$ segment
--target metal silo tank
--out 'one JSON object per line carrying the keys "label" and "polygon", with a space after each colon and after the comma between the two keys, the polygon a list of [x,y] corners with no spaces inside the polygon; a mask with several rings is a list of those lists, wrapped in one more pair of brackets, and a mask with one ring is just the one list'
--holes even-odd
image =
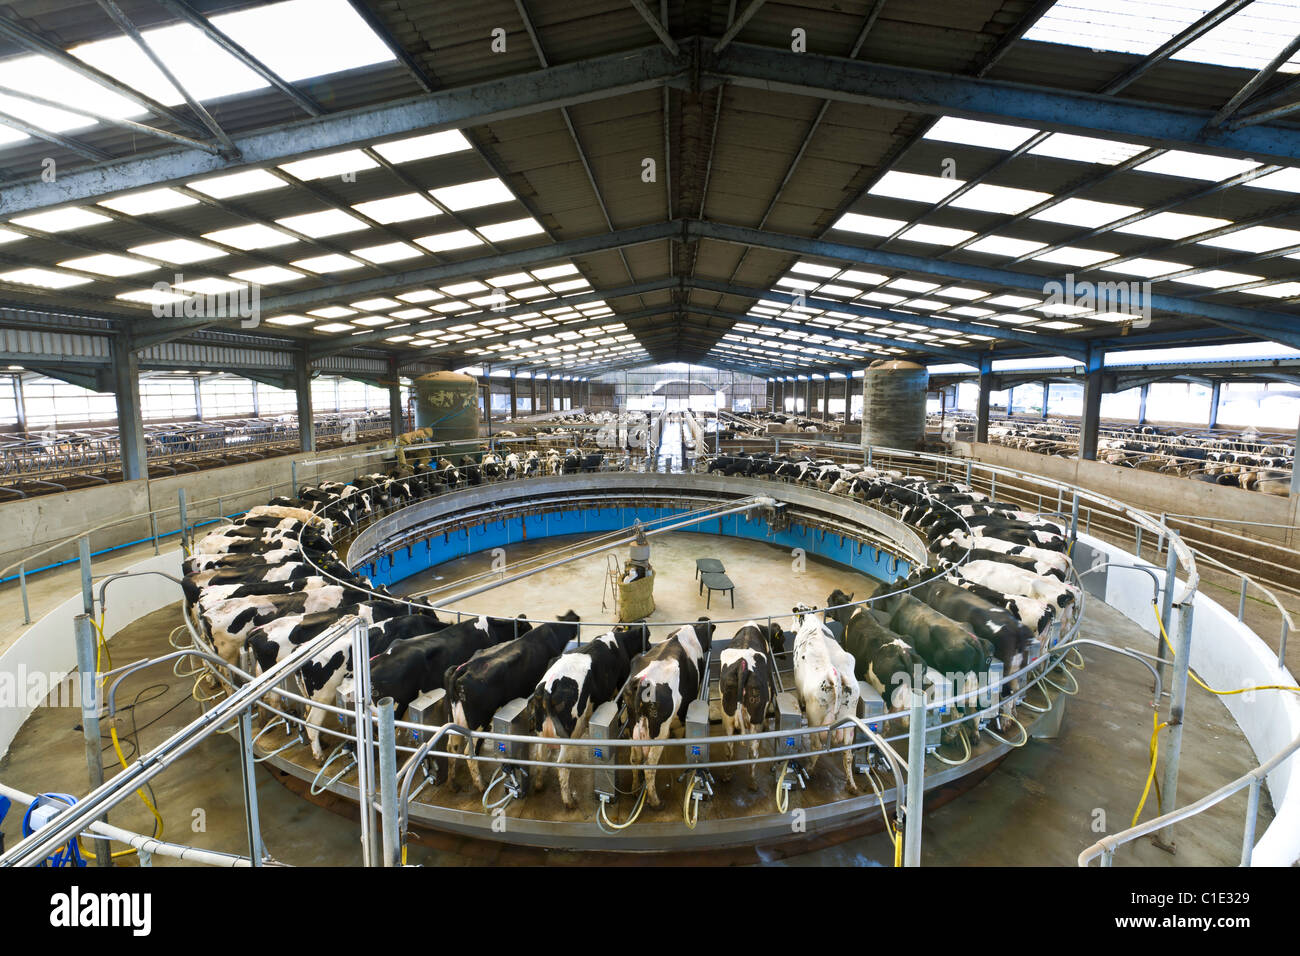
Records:
{"label": "metal silo tank", "polygon": [[428,429],[429,441],[454,443],[438,450],[437,455],[448,457],[458,464],[460,455],[479,453],[480,414],[478,405],[479,387],[476,378],[453,372],[436,372],[417,377],[413,383],[416,398],[415,409],[415,421],[417,428]]}
{"label": "metal silo tank", "polygon": [[877,360],[865,370],[863,382],[862,446],[910,449],[918,448],[924,439],[928,370],[924,367],[910,362],[897,360]]}

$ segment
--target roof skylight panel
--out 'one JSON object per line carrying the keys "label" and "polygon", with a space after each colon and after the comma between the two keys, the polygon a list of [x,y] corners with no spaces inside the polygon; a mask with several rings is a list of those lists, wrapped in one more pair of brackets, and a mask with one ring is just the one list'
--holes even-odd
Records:
{"label": "roof skylight panel", "polygon": [[1260,164],[1253,161],[1175,150],[1170,150],[1136,167],[1138,171],[1212,181],[1226,180],[1252,169],[1258,168]]}
{"label": "roof skylight panel", "polygon": [[1011,151],[1037,133],[1037,129],[946,116],[940,118],[922,138]]}
{"label": "roof skylight panel", "polygon": [[903,278],[899,278],[889,283],[886,288],[917,292],[928,292],[938,288],[940,284],[927,281]]}
{"label": "roof skylight panel", "polygon": [[578,273],[578,267],[570,263],[560,265],[531,270],[533,276],[538,279],[544,281]]}
{"label": "roof skylight panel", "polygon": [[60,289],[92,282],[90,278],[33,267],[27,267],[0,274],[0,281],[49,289]]}
{"label": "roof skylight panel", "polygon": [[859,298],[867,301],[874,301],[892,304],[902,302],[907,298],[906,296],[890,294],[881,292],[868,292]]}
{"label": "roof skylight panel", "polygon": [[467,230],[454,230],[448,232],[421,237],[413,240],[419,245],[433,252],[449,251],[481,244],[483,240]]}
{"label": "roof skylight panel", "polygon": [[363,311],[378,311],[397,307],[401,304],[393,299],[382,297],[375,298],[349,303],[350,307],[356,310]]}
{"label": "roof skylight panel", "polygon": [[[195,99],[202,101],[249,92],[269,86],[268,82],[188,22],[142,30],[141,35],[152,51]],[[71,54],[129,86],[169,106],[182,105],[185,99],[129,36],[116,36],[80,45],[69,50]]]}
{"label": "roof skylight panel", "polygon": [[829,278],[837,275],[841,270],[837,267],[814,263],[800,261],[791,266],[790,271],[796,273],[817,276],[823,278]]}
{"label": "roof skylight panel", "polygon": [[[117,118],[142,116],[147,112],[136,103],[110,90],[43,55],[35,54],[8,58],[0,63],[0,84],[22,92],[27,92],[53,102],[81,105],[85,108]],[[58,132],[94,125],[97,121],[90,116],[44,106],[18,97],[0,96],[0,105],[5,111],[42,129]],[[26,134],[14,133],[5,137],[9,141],[27,138]]]}
{"label": "roof skylight panel", "polygon": [[198,180],[186,184],[191,188],[217,199],[223,199],[258,193],[289,186],[288,182],[263,169],[252,169]]}
{"label": "roof skylight panel", "polygon": [[279,76],[290,82],[391,61],[394,56],[382,39],[345,0],[285,0],[211,17],[211,23],[228,35]]}
{"label": "roof skylight panel", "polygon": [[579,277],[574,279],[550,283],[550,289],[554,292],[561,293],[575,290],[590,286],[588,282],[584,277]]}
{"label": "roof skylight panel", "polygon": [[954,245],[976,235],[974,231],[949,227],[943,227],[925,224],[919,224],[910,227],[898,237],[902,240],[933,245]]}
{"label": "roof skylight panel", "polygon": [[1290,298],[1300,296],[1300,282],[1284,282],[1242,290],[1250,294],[1276,298]]}
{"label": "roof skylight panel", "polygon": [[1166,239],[1181,239],[1188,236],[1231,225],[1231,221],[1212,217],[1169,212],[1162,212],[1116,228],[1116,232]]}
{"label": "roof skylight panel", "polygon": [[386,198],[355,204],[351,207],[355,210],[378,223],[387,224],[435,216],[442,214],[437,206],[421,193],[408,193]]}
{"label": "roof skylight panel", "polygon": [[1009,215],[1016,215],[1045,201],[1052,198],[1052,194],[1044,192],[1013,187],[1002,186],[980,183],[951,201],[950,206]]}
{"label": "roof skylight panel", "polygon": [[958,315],[975,318],[992,315],[994,310],[975,307],[964,306],[949,308],[948,314]]}
{"label": "roof skylight panel", "polygon": [[363,267],[363,263],[340,254],[328,254],[294,261],[290,263],[295,267],[322,274],[346,271]]}
{"label": "roof skylight panel", "polygon": [[160,289],[149,288],[140,290],[134,290],[116,295],[117,299],[155,305],[164,305],[187,301],[190,297],[186,294],[168,291]]}
{"label": "roof skylight panel", "polygon": [[987,304],[1006,306],[1016,308],[1021,308],[1033,305],[1041,304],[1042,300],[1028,297],[1011,294],[1004,294],[985,300]]}
{"label": "roof skylight panel", "polygon": [[372,148],[387,161],[396,164],[434,157],[454,152],[471,149],[471,145],[459,130],[450,130],[441,132],[411,137],[376,145]]}
{"label": "roof skylight panel", "polygon": [[864,215],[853,213],[846,213],[834,224],[833,229],[877,236],[890,236],[907,225],[906,221]]}
{"label": "roof skylight panel", "polygon": [[1290,192],[1300,192],[1300,168],[1285,168],[1276,172],[1249,180],[1241,184],[1253,188],[1262,188]]}
{"label": "roof skylight panel", "polygon": [[226,251],[210,245],[186,239],[172,239],[131,247],[128,251],[137,255],[180,265],[209,260],[227,255]]}
{"label": "roof skylight panel", "polygon": [[92,226],[112,221],[109,217],[78,207],[71,207],[17,217],[12,220],[13,224],[27,228],[53,233]]}
{"label": "roof skylight panel", "polygon": [[1138,276],[1144,278],[1152,278],[1191,268],[1188,264],[1170,261],[1139,257],[1114,264],[1105,264],[1097,267],[1102,271]]}
{"label": "roof skylight panel", "polygon": [[334,323],[325,323],[319,324],[314,327],[313,331],[324,333],[330,333],[349,332],[354,331],[354,327],[346,323],[332,322]]}
{"label": "roof skylight panel", "polygon": [[274,220],[280,225],[312,238],[320,238],[368,229],[368,225],[360,219],[338,209],[328,209],[315,212],[284,217]]}
{"label": "roof skylight panel", "polygon": [[501,242],[544,233],[544,228],[532,216],[519,219],[481,226],[478,231],[488,240],[492,242]]}
{"label": "roof skylight panel", "polygon": [[378,163],[359,149],[353,149],[281,164],[279,168],[290,175],[302,181],[310,181],[328,177],[339,176],[376,167]]}
{"label": "roof skylight panel", "polygon": [[378,264],[418,257],[424,255],[423,251],[403,242],[394,242],[372,246],[364,247],[352,250],[353,254],[369,262]]}
{"label": "roof skylight panel", "polygon": [[820,287],[818,291],[821,294],[844,298],[854,298],[863,292],[863,289],[835,284],[827,284]]}
{"label": "roof skylight panel", "polygon": [[988,236],[975,241],[964,247],[963,251],[967,251],[1007,256],[1019,257],[1046,247],[1046,243],[1003,236]]}
{"label": "roof skylight panel", "polygon": [[243,250],[253,250],[290,244],[298,242],[297,238],[282,231],[259,223],[246,224],[203,234],[203,238],[224,245]]}
{"label": "roof skylight panel", "polygon": [[1172,279],[1170,281],[1212,288],[1219,288],[1263,280],[1263,276],[1245,274],[1223,270],[1209,270],[1205,272]]}
{"label": "roof skylight panel", "polygon": [[777,280],[775,284],[777,286],[802,290],[809,290],[817,288],[819,283],[815,281],[788,277],[784,277]]}
{"label": "roof skylight panel", "polygon": [[101,201],[97,204],[127,215],[146,215],[197,204],[199,200],[170,188],[161,188],[130,193]]}
{"label": "roof skylight panel", "polygon": [[375,327],[393,323],[393,319],[386,316],[377,316],[373,315],[351,320],[349,321],[354,325],[365,327]]}
{"label": "roof skylight panel", "polygon": [[1102,261],[1115,257],[1117,253],[1088,249],[1077,247],[1066,246],[1034,255],[1033,260],[1063,264],[1078,267],[1090,266]]}
{"label": "roof skylight panel", "polygon": [[930,203],[938,202],[965,184],[965,180],[902,172],[888,171],[869,190],[869,194],[907,200]]}
{"label": "roof skylight panel", "polygon": [[232,281],[228,279],[214,278],[210,277],[174,282],[172,288],[178,290],[203,295],[213,295],[240,290],[246,287],[244,283]]}
{"label": "roof skylight panel", "polygon": [[327,319],[332,319],[341,318],[355,314],[355,310],[339,306],[331,306],[309,311],[309,315]]}
{"label": "roof skylight panel", "polygon": [[1290,246],[1300,245],[1300,231],[1289,229],[1265,226],[1253,226],[1209,239],[1201,240],[1196,244],[1247,252],[1266,252]]}
{"label": "roof skylight panel", "polygon": [[1031,216],[1032,219],[1090,228],[1101,226],[1141,211],[1141,207],[1074,198],[1068,198]]}
{"label": "roof skylight panel", "polygon": [[548,297],[552,294],[548,288],[544,286],[532,286],[530,287],[510,290],[510,295],[515,298],[520,299],[529,299],[544,296]]}
{"label": "roof skylight panel", "polygon": [[242,280],[256,284],[275,284],[304,278],[303,273],[279,266],[269,265],[246,270],[231,274],[232,278]]}
{"label": "roof skylight panel", "polygon": [[310,324],[316,320],[305,316],[289,314],[270,318],[266,320],[267,324],[279,326],[296,326]]}
{"label": "roof skylight panel", "polygon": [[66,260],[57,263],[61,267],[87,272],[92,272],[107,276],[118,277],[137,274],[158,269],[156,265],[136,259],[118,255],[104,253]]}
{"label": "roof skylight panel", "polygon": [[516,197],[498,177],[483,180],[469,182],[453,186],[437,188],[430,190],[435,199],[444,206],[453,211],[457,211],[510,201]]}
{"label": "roof skylight panel", "polygon": [[399,294],[395,297],[409,303],[419,303],[438,300],[444,297],[442,293],[429,289],[421,289]]}
{"label": "roof skylight panel", "polygon": [[1117,165],[1147,150],[1148,146],[1074,134],[1054,133],[1027,151],[1032,155],[1041,155],[1082,162],[1090,162],[1105,165]]}

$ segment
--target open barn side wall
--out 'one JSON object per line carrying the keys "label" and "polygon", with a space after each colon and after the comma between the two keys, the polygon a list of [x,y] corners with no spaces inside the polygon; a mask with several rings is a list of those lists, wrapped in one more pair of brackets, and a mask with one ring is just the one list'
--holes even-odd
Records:
{"label": "open barn side wall", "polygon": [[1293,547],[1300,546],[1300,535],[1294,530],[1300,517],[1300,497],[1283,497],[1196,481],[1183,477],[1121,467],[1101,462],[1048,456],[996,444],[958,443],[958,454],[968,454],[977,460],[1051,478],[1110,496],[1153,514],[1190,514],[1211,518],[1233,519],[1289,526],[1291,530],[1263,527],[1250,527],[1250,535]]}
{"label": "open barn side wall", "polygon": [[[299,483],[308,483],[333,475],[348,462],[338,459],[376,446],[368,444],[254,461],[147,480],[121,482],[0,503],[0,567],[4,567],[42,548],[91,528],[134,515],[144,516],[92,534],[92,552],[151,537],[151,527],[146,513],[153,509],[166,512],[159,517],[159,534],[177,531],[178,489],[184,488],[190,504],[190,521],[216,516],[216,502],[200,506],[193,503],[257,486],[279,485],[276,494],[289,494],[295,461]],[[260,491],[222,499],[222,510],[226,515],[264,503],[273,495]],[[31,562],[32,567],[41,567],[77,556],[76,542]],[[376,469],[380,458],[355,460],[363,472]]]}

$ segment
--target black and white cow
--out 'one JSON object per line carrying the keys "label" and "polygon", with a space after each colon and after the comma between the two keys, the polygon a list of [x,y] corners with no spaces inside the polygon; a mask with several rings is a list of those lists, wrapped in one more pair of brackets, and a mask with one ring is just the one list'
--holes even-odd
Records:
{"label": "black and white cow", "polygon": [[[667,640],[653,647],[633,663],[634,673],[624,690],[623,701],[632,730],[632,740],[667,740],[683,731],[687,708],[699,695],[702,676],[716,626],[703,616],[696,624],[682,626]],[[660,746],[632,746],[630,758],[633,764],[644,762],[644,776],[647,800],[653,808],[661,805],[655,786],[656,766],[661,760],[664,747]]]}
{"label": "black and white cow", "polygon": [[[795,690],[810,727],[830,727],[847,717],[856,716],[860,696],[853,657],[835,642],[824,621],[817,616],[811,607],[802,604],[795,607],[793,656]],[[823,749],[848,745],[853,740],[854,727],[848,724],[832,733],[824,732],[810,735],[809,744],[812,750],[807,769],[811,774]],[[857,787],[853,774],[851,751],[845,750],[842,755],[846,785],[850,792],[857,793]]]}
{"label": "black and white cow", "polygon": [[[766,730],[768,711],[774,699],[775,654],[784,652],[784,633],[777,622],[763,625],[750,621],[735,633],[728,645],[719,655],[720,676],[719,685],[724,733],[728,735],[760,733]],[[756,762],[750,764],[750,790],[757,790]],[[751,758],[757,762],[760,740],[748,741]],[[733,768],[727,766],[719,776],[726,782],[733,777]],[[734,745],[727,743],[727,761],[733,760]]]}
{"label": "black and white cow", "polygon": [[[471,731],[487,730],[496,711],[515,698],[530,697],[548,665],[578,633],[579,616],[571,610],[557,620],[534,627],[515,640],[479,651],[465,663],[448,669],[444,681],[452,722]],[[472,781],[481,793],[485,789],[476,758],[480,741],[454,737],[449,740],[448,752],[456,748],[455,740],[461,742]],[[448,773],[448,781],[454,780],[456,764],[452,760]]]}
{"label": "black and white cow", "polygon": [[248,596],[222,599],[216,594],[209,603],[206,592],[200,596],[198,607],[200,621],[206,634],[221,657],[233,663],[249,632],[281,617],[339,610],[346,605],[363,601],[371,596],[366,590],[342,585],[328,585],[323,587],[285,593],[255,594]]}
{"label": "black and white cow", "polygon": [[[614,699],[629,677],[632,658],[648,647],[649,635],[644,623],[611,630],[582,646],[561,655],[550,664],[533,693],[531,700],[534,735],[554,739],[572,740],[584,736],[594,709]],[[567,808],[572,809],[577,805],[570,788],[571,771],[562,766],[557,769],[562,799]],[[559,744],[557,762],[565,764],[577,748]],[[535,767],[534,783],[537,791],[543,787],[546,768]],[[545,760],[547,745],[538,744],[533,747],[533,760]]]}
{"label": "black and white cow", "polygon": [[[1065,581],[1066,571],[1054,562],[1045,562],[1020,554],[1012,554],[979,548],[968,549],[954,543],[940,548],[935,553],[940,564],[950,567],[960,562],[988,561],[1006,565],[1031,572],[1036,575],[1050,577],[1059,581]],[[1061,563],[1066,563],[1061,555],[1057,555],[1053,552],[1044,552],[1063,559]]]}
{"label": "black and white cow", "polygon": [[1079,595],[1078,589],[1061,581],[1045,577],[1020,568],[994,561],[970,561],[960,567],[961,577],[1011,595],[1021,595],[1049,602],[1062,609],[1077,603]]}
{"label": "black and white cow", "polygon": [[420,634],[405,635],[391,643],[383,653],[373,656],[370,665],[370,681],[374,700],[390,697],[394,700],[396,717],[403,718],[410,703],[422,694],[443,687],[448,670],[466,662],[477,651],[514,639],[530,630],[531,626],[520,614],[520,618],[470,618]]}
{"label": "black and white cow", "polygon": [[925,662],[903,636],[892,630],[867,606],[848,607],[854,595],[837,589],[828,596],[826,616],[841,623],[844,628],[843,646],[855,660],[855,676],[877,691],[892,712],[907,711],[910,705],[910,691],[918,679],[924,684]]}
{"label": "black and white cow", "polygon": [[995,535],[968,535],[963,532],[954,532],[936,544],[941,549],[946,549],[954,545],[963,549],[991,551],[1031,559],[1040,563],[1043,569],[1035,573],[1050,573],[1064,582],[1070,570],[1070,559],[1065,555],[1055,551],[1009,541]]}

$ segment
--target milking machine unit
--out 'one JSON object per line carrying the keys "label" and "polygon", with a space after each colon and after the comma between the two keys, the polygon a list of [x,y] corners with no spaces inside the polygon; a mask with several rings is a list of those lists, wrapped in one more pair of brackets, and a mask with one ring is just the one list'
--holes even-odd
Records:
{"label": "milking machine unit", "polygon": [[927,679],[931,686],[935,706],[928,711],[926,722],[925,749],[928,754],[938,749],[942,743],[943,729],[940,725],[951,720],[955,710],[953,702],[955,695],[954,681],[930,667],[927,672]]}
{"label": "milking machine unit", "polygon": [[[707,697],[693,701],[688,706],[685,724],[685,737],[686,763],[691,764],[703,764],[709,761],[709,746],[706,739],[710,736],[709,705]],[[700,766],[685,772],[682,779],[689,779],[687,790],[687,805],[688,824],[691,816],[698,816],[699,801],[711,799],[714,794],[713,786],[714,780],[712,773],[707,767]]]}
{"label": "milking machine unit", "polygon": [[[858,681],[859,699],[857,716],[866,723],[872,732],[879,734],[881,730],[879,719],[886,713],[885,701],[878,692],[867,683]],[[855,726],[854,733],[855,746],[853,764],[855,773],[865,774],[874,767],[884,766],[885,759],[876,746],[861,729]]]}
{"label": "milking machine unit", "polygon": [[[492,719],[493,734],[515,736],[529,736],[532,732],[530,712],[526,698],[515,698],[497,710]],[[498,766],[497,772],[502,775],[505,792],[513,799],[521,799],[529,794],[530,768],[526,765],[505,763]],[[495,745],[498,758],[509,760],[527,760],[529,756],[529,745],[515,740],[496,740]]]}
{"label": "milking machine unit", "polygon": [[[778,788],[787,792],[797,785],[800,790],[806,789],[809,779],[808,773],[797,755],[801,752],[799,737],[793,733],[803,727],[803,715],[796,697],[792,692],[782,692],[776,696],[777,722],[777,729],[791,734],[777,739],[777,751],[788,756],[780,773]],[[771,764],[775,773],[781,765],[778,761]],[[779,801],[784,800],[784,796],[779,791],[777,797]]]}
{"label": "milking machine unit", "polygon": [[[593,779],[594,791],[601,804],[616,802],[617,794],[615,783],[616,766],[614,750],[610,747],[592,747]],[[602,740],[616,739],[620,731],[617,725],[619,708],[615,701],[607,701],[596,708],[588,723],[588,735],[591,739]]]}
{"label": "milking machine unit", "polygon": [[983,730],[989,722],[998,720],[1001,701],[1001,686],[1004,676],[1004,663],[996,659],[991,661],[987,670],[979,674],[979,694],[976,705],[981,708],[976,716],[978,729]]}

